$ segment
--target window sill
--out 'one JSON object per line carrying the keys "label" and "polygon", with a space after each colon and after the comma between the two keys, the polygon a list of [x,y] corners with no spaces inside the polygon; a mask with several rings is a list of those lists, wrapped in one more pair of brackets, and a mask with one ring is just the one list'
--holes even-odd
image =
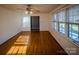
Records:
{"label": "window sill", "polygon": [[60,32],[51,31],[52,37],[53,35],[56,40],[66,52],[70,55],[75,55],[79,54],[79,46],[78,48],[75,44],[74,45],[72,41],[71,43],[71,40],[64,34],[58,33]]}

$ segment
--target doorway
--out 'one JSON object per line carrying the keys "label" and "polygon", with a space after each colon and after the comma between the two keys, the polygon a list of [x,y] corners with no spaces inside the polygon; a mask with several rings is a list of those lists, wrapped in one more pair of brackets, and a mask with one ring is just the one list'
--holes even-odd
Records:
{"label": "doorway", "polygon": [[31,31],[39,31],[40,29],[40,20],[39,22],[40,18],[39,16],[31,16]]}

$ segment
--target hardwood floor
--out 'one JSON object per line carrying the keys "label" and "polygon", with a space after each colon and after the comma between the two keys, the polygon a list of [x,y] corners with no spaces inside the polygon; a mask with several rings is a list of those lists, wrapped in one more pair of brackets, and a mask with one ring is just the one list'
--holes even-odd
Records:
{"label": "hardwood floor", "polygon": [[62,48],[56,41],[48,31],[43,31],[39,32],[22,32],[13,37],[4,43],[0,46],[0,54],[3,55],[7,55],[5,54],[10,55],[22,55],[20,54],[25,55],[66,55],[67,54]]}

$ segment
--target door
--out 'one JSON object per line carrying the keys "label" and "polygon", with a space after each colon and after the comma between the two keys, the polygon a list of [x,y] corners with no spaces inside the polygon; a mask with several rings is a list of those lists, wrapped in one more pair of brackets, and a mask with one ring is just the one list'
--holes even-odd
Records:
{"label": "door", "polygon": [[39,31],[40,29],[39,24],[40,26],[39,20],[39,16],[31,16],[31,31]]}

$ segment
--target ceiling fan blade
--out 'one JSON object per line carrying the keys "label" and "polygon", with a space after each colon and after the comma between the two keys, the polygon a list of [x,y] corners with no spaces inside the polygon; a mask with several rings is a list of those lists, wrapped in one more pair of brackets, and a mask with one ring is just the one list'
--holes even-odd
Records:
{"label": "ceiling fan blade", "polygon": [[31,11],[41,12],[40,11],[34,8],[31,8]]}

